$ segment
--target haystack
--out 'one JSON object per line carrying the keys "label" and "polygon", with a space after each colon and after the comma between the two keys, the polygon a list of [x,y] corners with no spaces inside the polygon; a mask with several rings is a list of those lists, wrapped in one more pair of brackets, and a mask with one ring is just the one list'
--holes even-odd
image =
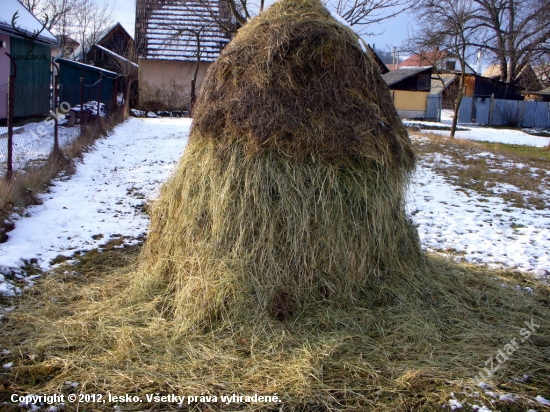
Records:
{"label": "haystack", "polygon": [[[318,0],[283,0],[242,29],[210,71],[198,101],[190,141],[174,176],[165,184],[152,212],[152,226],[137,269],[124,263],[134,256],[118,248],[84,255],[80,267],[59,267],[57,276],[45,276],[44,283],[0,324],[0,333],[4,338],[2,363],[15,362],[2,373],[9,393],[75,393],[70,382],[79,382],[78,393],[137,394],[146,402],[122,407],[144,410],[174,410],[177,405],[147,400],[151,394],[222,395],[278,395],[279,399],[265,403],[202,401],[178,405],[182,410],[243,411],[425,411],[440,410],[459,401],[464,405],[485,404],[493,410],[526,410],[535,407],[534,396],[547,394],[550,387],[550,288],[521,274],[457,264],[420,253],[416,232],[403,211],[404,190],[415,161],[408,138],[392,107],[388,93],[370,56],[362,51],[355,35],[332,19]],[[504,351],[508,359],[492,372],[487,364]],[[95,404],[95,410],[113,410],[113,402]],[[481,391],[480,380],[491,385],[491,391]],[[531,288],[532,293],[517,289],[518,283]],[[67,409],[84,407],[76,402]],[[87,276],[73,276],[77,269]]]}
{"label": "haystack", "polygon": [[163,310],[174,315],[183,329],[207,325],[216,319],[268,314],[282,320],[324,298],[348,303],[376,287],[381,278],[406,276],[407,268],[423,263],[416,232],[404,211],[404,192],[415,162],[410,140],[393,106],[391,97],[372,55],[364,51],[356,34],[335,20],[318,0],[282,0],[244,26],[210,69],[193,112],[195,116],[188,145],[174,176],[164,186],[152,212],[151,226],[140,264],[138,288],[148,295],[163,296]]}

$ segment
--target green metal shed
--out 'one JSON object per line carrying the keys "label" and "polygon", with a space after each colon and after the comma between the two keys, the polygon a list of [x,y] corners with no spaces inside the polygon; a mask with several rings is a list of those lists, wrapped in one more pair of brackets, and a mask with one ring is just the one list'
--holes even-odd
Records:
{"label": "green metal shed", "polygon": [[91,101],[99,101],[107,106],[107,110],[110,110],[117,90],[117,81],[120,76],[114,72],[93,66],[65,59],[56,59],[60,69],[59,82],[59,103],[67,103],[72,107],[80,104],[81,100],[81,78],[82,80],[82,90],[83,94],[82,99],[84,103]]}

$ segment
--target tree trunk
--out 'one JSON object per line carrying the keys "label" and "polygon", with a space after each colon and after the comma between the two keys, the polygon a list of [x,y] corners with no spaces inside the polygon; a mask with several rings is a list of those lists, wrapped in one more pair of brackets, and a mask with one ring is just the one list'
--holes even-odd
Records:
{"label": "tree trunk", "polygon": [[124,85],[124,90],[123,97],[124,101],[123,110],[123,118],[127,118],[129,116],[130,106],[130,96],[131,88],[133,81],[134,81],[133,76],[128,76]]}
{"label": "tree trunk", "polygon": [[195,70],[191,82],[190,94],[189,111],[191,118],[192,116],[193,106],[194,106],[196,99],[196,82],[198,74],[199,65],[199,61],[198,60],[195,66]]}
{"label": "tree trunk", "polygon": [[196,83],[200,64],[201,50],[201,42],[200,35],[203,29],[202,27],[199,31],[194,33],[196,37],[197,46],[196,53],[196,63],[194,72],[193,77],[191,81],[190,98],[189,105],[189,114],[192,118],[193,107],[195,103],[196,99]]}

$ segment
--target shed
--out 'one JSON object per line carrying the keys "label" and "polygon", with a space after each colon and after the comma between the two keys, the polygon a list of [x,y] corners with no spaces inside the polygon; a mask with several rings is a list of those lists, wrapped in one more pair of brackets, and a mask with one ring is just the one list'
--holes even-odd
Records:
{"label": "shed", "polygon": [[390,88],[395,108],[401,117],[416,118],[422,118],[426,117],[427,99],[431,89],[431,82],[432,66],[425,66],[423,67],[405,67],[394,70],[382,75],[383,79]]}
{"label": "shed", "polygon": [[521,100],[522,98],[520,89],[518,86],[503,82],[497,79],[482,76],[475,74],[467,74],[465,80],[465,97],[489,97],[494,96],[495,99],[516,100]]}
{"label": "shed", "polygon": [[524,92],[525,100],[534,101],[550,102],[550,87],[549,87],[539,91],[532,91]]}
{"label": "shed", "polygon": [[[73,60],[110,70],[116,69],[111,66],[111,61],[108,54],[106,54],[105,49],[127,58],[130,58],[129,54],[133,53],[135,45],[133,38],[119,22],[112,26],[108,27],[97,35],[95,40],[77,48],[71,57]],[[95,46],[100,46],[99,48]]]}
{"label": "shed", "polygon": [[452,99],[456,97],[456,93],[458,90],[458,75],[449,73],[447,74],[433,74],[431,80],[430,96],[440,96],[441,99],[440,104],[442,109],[452,109]]}
{"label": "shed", "polygon": [[72,107],[80,104],[81,100],[81,77],[82,79],[82,99],[84,103],[90,101],[99,101],[106,104],[108,111],[112,109],[114,104],[116,104],[117,83],[119,76],[117,73],[104,69],[65,59],[57,59],[60,69],[60,74],[59,79],[60,87],[59,98],[62,103],[66,102]]}

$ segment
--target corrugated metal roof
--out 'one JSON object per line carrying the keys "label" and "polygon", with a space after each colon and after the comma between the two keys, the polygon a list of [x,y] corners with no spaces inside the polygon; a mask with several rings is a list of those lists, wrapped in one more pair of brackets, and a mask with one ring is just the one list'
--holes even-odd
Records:
{"label": "corrugated metal roof", "polygon": [[453,74],[439,74],[433,77],[432,75],[431,84],[430,95],[438,95],[450,85],[459,75]]}
{"label": "corrugated metal roof", "polygon": [[98,44],[95,44],[91,47],[95,47],[99,49],[108,54],[119,61],[127,63],[137,68],[138,66],[137,64],[118,54]]}
{"label": "corrugated metal roof", "polygon": [[109,78],[118,78],[119,74],[115,72],[86,64],[62,58],[58,58],[55,62],[68,65],[77,67],[93,72],[101,74]]}
{"label": "corrugated metal roof", "polygon": [[431,71],[433,66],[425,66],[423,67],[405,67],[394,70],[382,75],[383,78],[387,85],[390,86],[408,78],[416,75],[425,71]]}
{"label": "corrugated metal roof", "polygon": [[196,61],[197,51],[197,43],[195,33],[200,32],[201,53],[200,60],[206,62],[214,61],[230,39],[228,34],[223,31],[216,22],[212,14],[220,15],[219,1],[209,1],[180,0],[161,5],[157,10],[152,10],[146,21],[145,36],[147,46],[140,51],[140,58],[169,60]]}
{"label": "corrugated metal roof", "polygon": [[[18,37],[24,37],[17,33],[15,29],[12,25],[12,19],[16,11],[18,14],[15,25],[19,30],[25,31],[27,35],[31,36],[42,29],[42,23],[20,3],[16,0],[2,0],[0,3],[0,30],[10,35]],[[37,40],[52,45],[59,45],[59,42],[55,36],[45,28],[36,39]]]}

